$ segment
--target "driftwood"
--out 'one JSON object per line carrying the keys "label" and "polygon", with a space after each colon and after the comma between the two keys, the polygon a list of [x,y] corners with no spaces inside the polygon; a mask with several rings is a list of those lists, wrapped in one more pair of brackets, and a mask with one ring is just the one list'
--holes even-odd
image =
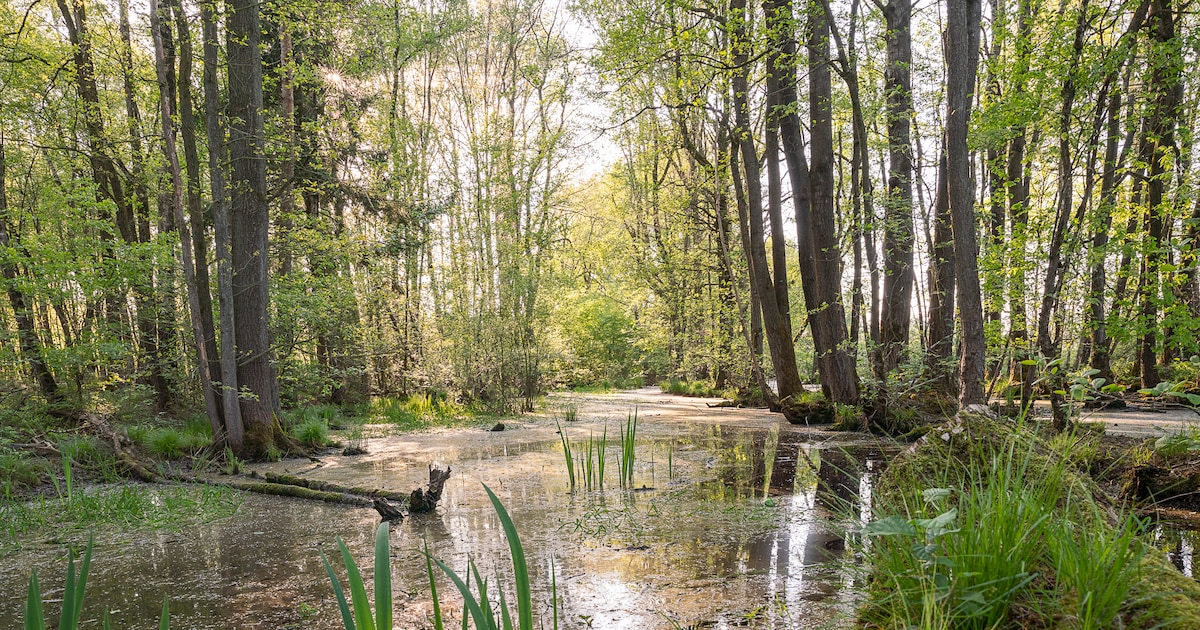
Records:
{"label": "driftwood", "polygon": [[382,497],[377,497],[372,501],[372,505],[384,521],[395,521],[402,520],[404,516],[403,512],[389,503],[387,499]]}

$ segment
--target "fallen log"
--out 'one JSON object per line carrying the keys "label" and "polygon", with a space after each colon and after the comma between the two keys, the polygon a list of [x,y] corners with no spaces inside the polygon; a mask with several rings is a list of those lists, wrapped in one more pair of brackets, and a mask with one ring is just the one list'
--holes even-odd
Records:
{"label": "fallen log", "polygon": [[274,473],[267,473],[262,476],[270,483],[298,486],[314,490],[332,492],[370,497],[381,497],[397,501],[406,501],[409,495],[403,493],[377,488],[366,488],[354,486],[343,486],[335,483],[301,477],[295,475]]}

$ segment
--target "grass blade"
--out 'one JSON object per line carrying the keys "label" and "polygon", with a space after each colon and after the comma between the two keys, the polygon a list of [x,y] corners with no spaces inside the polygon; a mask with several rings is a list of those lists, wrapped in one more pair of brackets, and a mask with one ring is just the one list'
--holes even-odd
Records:
{"label": "grass blade", "polygon": [[426,569],[430,587],[433,611],[434,630],[444,630],[439,598],[433,572],[431,558],[429,551],[427,540],[425,542],[424,554],[426,558]]}
{"label": "grass blade", "polygon": [[376,630],[392,630],[392,593],[389,543],[390,527],[389,521],[382,521],[377,529],[375,547],[374,582],[375,590]]}
{"label": "grass blade", "polygon": [[355,621],[359,630],[374,630],[374,621],[371,614],[369,602],[366,595],[362,576],[352,556],[344,542],[339,538],[337,542],[347,570]]}
{"label": "grass blade", "polygon": [[333,587],[342,617],[344,630],[357,630],[354,619],[348,604],[343,590],[325,554],[322,552],[321,557]]}
{"label": "grass blade", "polygon": [[504,529],[513,562],[515,584],[518,608],[518,622],[520,630],[533,630],[533,621],[530,584],[527,562],[516,528],[509,514],[497,496],[485,483],[484,489],[488,494]]}
{"label": "grass blade", "polygon": [[75,588],[76,578],[74,556],[73,550],[69,549],[69,557],[67,574],[65,580],[64,595],[62,605],[62,609],[60,617],[59,630],[75,630],[75,626],[72,624],[73,612],[75,608]]}
{"label": "grass blade", "polygon": [[[433,561],[455,585],[463,597],[464,607],[475,622],[476,628],[480,630],[489,630],[493,627],[493,623],[485,614],[478,601],[471,592],[469,586],[451,568],[441,561],[434,558]],[[464,615],[464,629],[466,626],[466,615]]]}
{"label": "grass blade", "polygon": [[[72,612],[74,627],[78,627],[81,618],[82,606],[87,582],[94,543],[94,535],[89,535],[89,541],[83,558],[80,565],[79,573],[75,581],[75,604]],[[66,614],[66,610],[64,606],[64,615]]]}
{"label": "grass blade", "polygon": [[169,601],[165,595],[160,619],[159,630],[169,630]]}
{"label": "grass blade", "polygon": [[40,590],[37,578],[36,570],[34,570],[31,577],[29,585],[25,613],[25,621],[24,626],[25,630],[45,630],[45,625]]}

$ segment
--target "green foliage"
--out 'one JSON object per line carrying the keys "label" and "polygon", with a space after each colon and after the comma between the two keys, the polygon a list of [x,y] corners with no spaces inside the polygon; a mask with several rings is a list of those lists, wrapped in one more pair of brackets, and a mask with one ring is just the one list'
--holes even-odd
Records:
{"label": "green foliage", "polygon": [[[477,630],[513,630],[534,630],[534,619],[531,583],[525,553],[514,523],[502,503],[490,488],[484,485],[506,536],[513,568],[514,591],[517,602],[517,616],[515,626],[502,590],[497,603],[489,597],[487,581],[482,579],[473,561],[469,563],[467,577],[474,582],[478,595],[473,590],[471,585],[441,561],[433,558],[425,545],[426,571],[433,601],[433,622],[436,629],[443,630],[444,622],[433,567],[437,566],[452,582],[462,595],[470,621]],[[378,526],[375,539],[374,570],[375,611],[373,618],[362,574],[344,542],[338,539],[338,544],[345,567],[351,595],[349,600],[332,566],[322,552],[321,557],[332,585],[344,628],[348,630],[392,630],[392,595],[389,538],[390,524],[385,521]],[[558,607],[556,587],[552,587],[553,629],[558,629]],[[497,608],[503,620],[503,626],[498,625],[495,612]],[[468,628],[468,618],[464,615],[463,627]]]}
{"label": "green foliage", "polygon": [[25,490],[35,486],[47,478],[49,471],[49,464],[44,460],[33,457],[27,452],[14,450],[0,446],[0,497],[9,498],[16,496]]}
{"label": "green foliage", "polygon": [[[68,556],[68,564],[60,613],[59,630],[75,630],[80,627],[82,607],[86,589],[92,554],[94,538],[90,537],[77,573],[74,550],[70,550]],[[35,569],[31,576],[28,587],[23,628],[27,630],[47,630],[40,589]],[[160,630],[169,630],[169,603],[164,599],[163,607],[159,626]],[[103,626],[107,629],[109,625],[106,612]]]}
{"label": "green foliage", "polygon": [[1126,514],[1113,526],[1093,498],[1091,483],[1076,474],[1070,460],[1021,429],[975,425],[973,436],[949,432],[890,469],[879,487],[879,518],[862,528],[871,575],[868,603],[859,613],[864,621],[886,625],[932,619],[945,628],[993,628],[1012,623],[1015,609],[1038,615],[1054,626],[1054,620],[1072,619],[1083,628],[1111,628],[1128,605],[1131,590],[1140,579],[1139,567],[1145,548],[1136,536],[1142,526],[1132,514]]}
{"label": "green foliage", "polygon": [[638,418],[636,408],[634,412],[628,416],[626,424],[621,430],[620,434],[621,452],[619,461],[620,469],[620,486],[625,489],[632,489],[633,485],[635,458],[636,436]]}
{"label": "green foliage", "polygon": [[673,394],[693,397],[726,398],[735,398],[737,393],[724,390],[717,390],[711,382],[703,381],[690,381],[677,378],[670,378],[660,383],[659,387],[663,392]]}

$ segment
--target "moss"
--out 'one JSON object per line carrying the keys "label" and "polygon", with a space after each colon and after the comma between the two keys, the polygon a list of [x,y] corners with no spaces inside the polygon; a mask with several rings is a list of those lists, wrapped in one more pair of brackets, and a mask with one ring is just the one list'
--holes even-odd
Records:
{"label": "moss", "polygon": [[1193,630],[1200,627],[1200,583],[1176,570],[1161,553],[1152,550],[1144,558],[1141,565],[1141,578],[1134,586],[1128,606],[1125,612],[1126,627],[1132,630],[1158,628],[1173,630]]}

